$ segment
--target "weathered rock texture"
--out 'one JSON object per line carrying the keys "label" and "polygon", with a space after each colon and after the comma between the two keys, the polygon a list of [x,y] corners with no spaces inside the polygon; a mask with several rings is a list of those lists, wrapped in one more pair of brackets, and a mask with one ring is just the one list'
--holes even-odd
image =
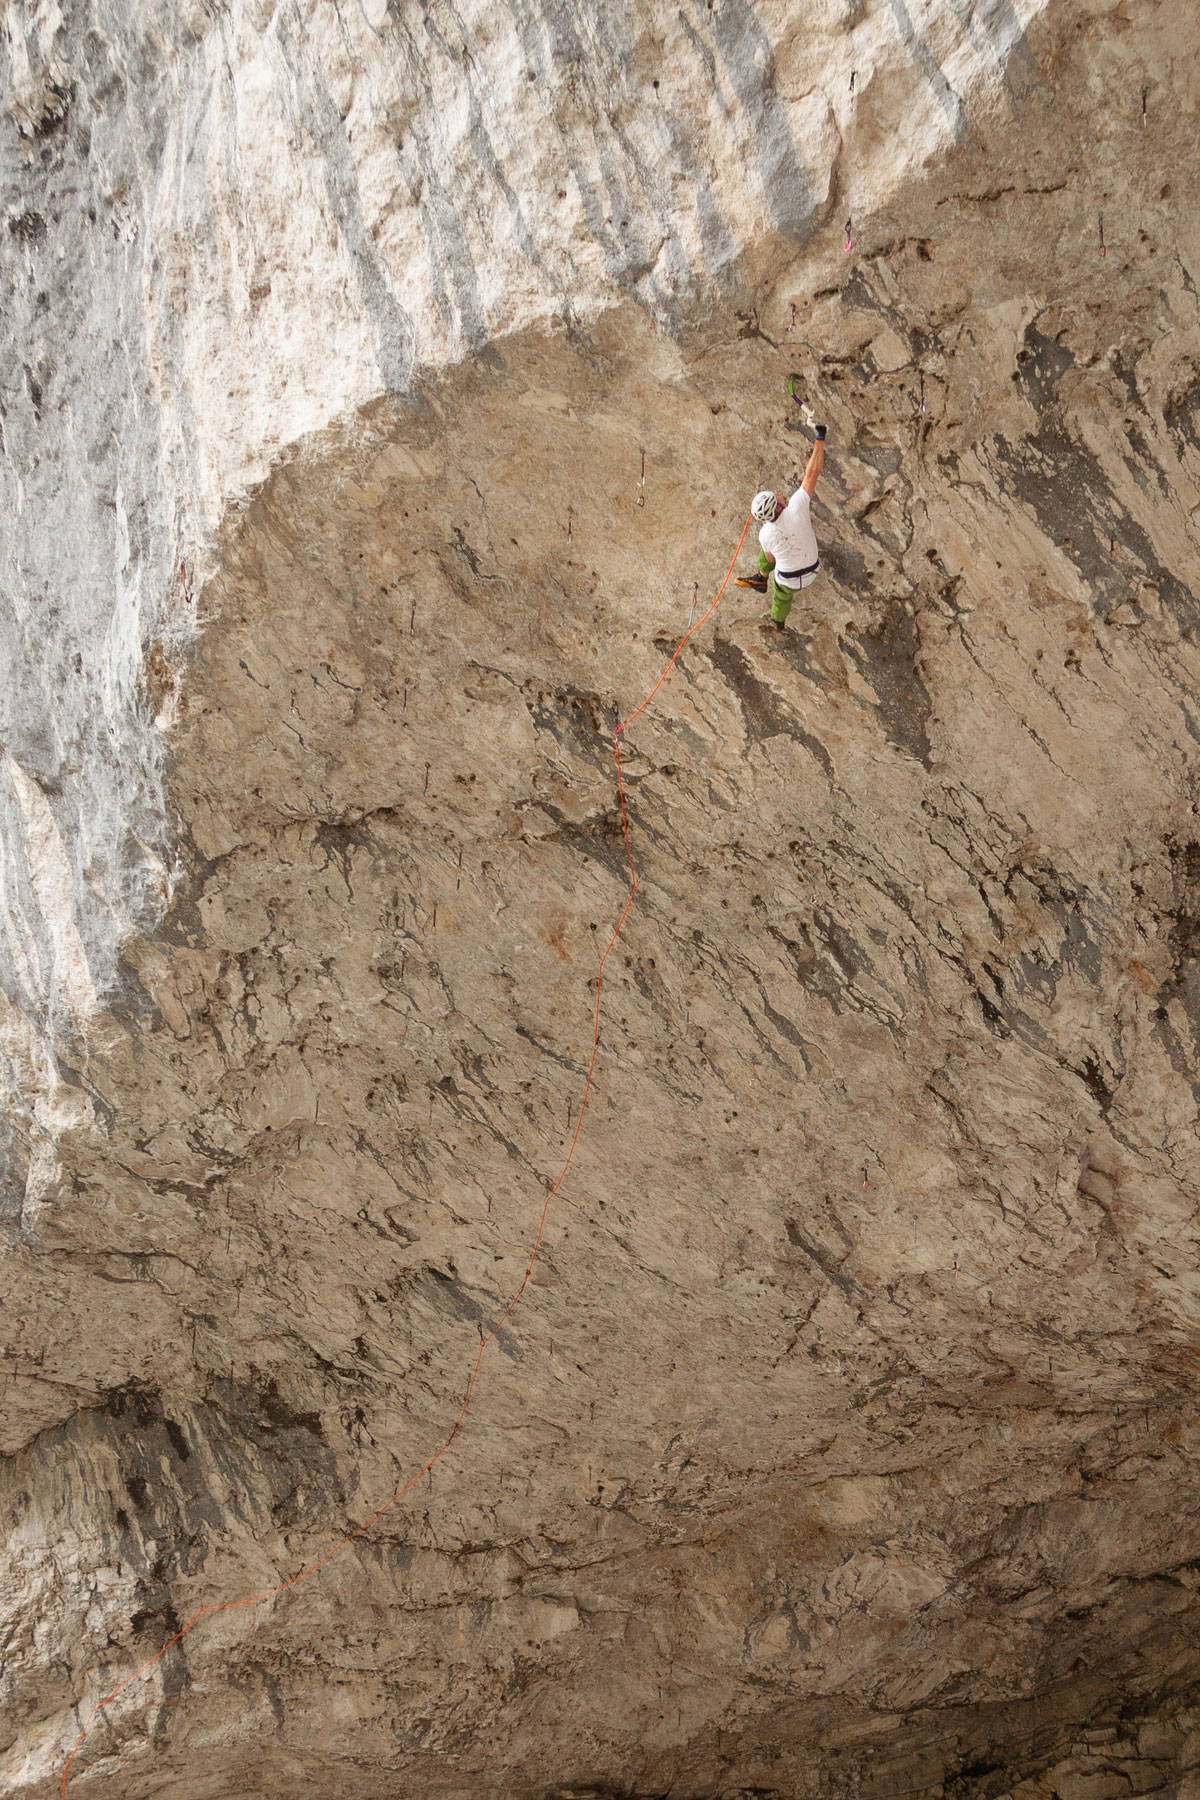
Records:
{"label": "weathered rock texture", "polygon": [[1189,170],[1200,81],[1183,1],[683,7],[138,6],[131,21],[95,4],[7,8],[6,273],[17,353],[4,397],[6,1034],[11,1082],[0,1407],[5,1563],[0,1763],[7,1792],[50,1797],[82,1717],[199,1608],[280,1582],[373,1510],[445,1437],[480,1335],[514,1287],[580,1101],[598,951],[627,893],[610,736],[722,575],[755,487],[793,483],[809,444],[782,396],[792,366],[832,431],[818,514],[826,568],[781,637],[732,589],[624,749],[641,891],[606,980],[606,1033],[592,1110],[531,1291],[487,1358],[470,1422],[429,1482],[293,1592],[202,1624],[100,1716],[72,1772],[71,1794],[192,1800],[969,1795],[1075,1800],[1175,1789],[1200,1763],[1197,1092],[1200,1075],[1200,828],[1198,824],[1200,239]]}

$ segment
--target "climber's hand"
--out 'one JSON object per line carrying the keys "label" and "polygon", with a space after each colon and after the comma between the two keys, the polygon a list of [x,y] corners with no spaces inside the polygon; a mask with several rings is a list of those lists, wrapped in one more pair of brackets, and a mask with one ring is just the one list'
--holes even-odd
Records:
{"label": "climber's hand", "polygon": [[815,435],[818,441],[825,441],[827,433],[827,425],[820,424],[815,427]]}

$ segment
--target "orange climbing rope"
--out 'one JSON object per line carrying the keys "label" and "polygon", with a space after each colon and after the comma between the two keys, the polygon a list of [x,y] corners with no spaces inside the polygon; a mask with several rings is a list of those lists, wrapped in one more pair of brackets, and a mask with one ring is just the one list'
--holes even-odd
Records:
{"label": "orange climbing rope", "polygon": [[485,1355],[531,1283],[541,1250],[551,1207],[573,1163],[591,1093],[600,1046],[603,979],[606,964],[623,931],[640,884],[633,858],[620,748],[621,735],[644,712],[663,685],[688,641],[718,608],[735,566],[751,522],[748,516],[728,566],[711,604],[679,641],[647,695],[628,717],[614,726],[614,748],[619,806],[629,877],[629,889],[621,911],[601,955],[595,979],[592,1045],[574,1129],[559,1174],[547,1191],[522,1278],[506,1304],[479,1341],[460,1407],[444,1440],[416,1473],[403,1483],[365,1519],[323,1554],[280,1583],[242,1597],[198,1608],[166,1642],[90,1709],[64,1762],[60,1784],[60,1800],[67,1800],[71,1769],[99,1713],[151,1669],[204,1618],[258,1604],[293,1587],[324,1566],[377,1521],[429,1474],[454,1443],[469,1413]]}

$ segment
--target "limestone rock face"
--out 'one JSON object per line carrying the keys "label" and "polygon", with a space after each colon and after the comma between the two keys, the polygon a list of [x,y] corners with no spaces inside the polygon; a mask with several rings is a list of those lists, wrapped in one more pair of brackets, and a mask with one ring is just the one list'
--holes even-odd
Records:
{"label": "limestone rock face", "polygon": [[[4,723],[0,815],[6,1087],[0,1341],[0,1761],[6,1793],[184,1800],[580,1800],[935,1795],[1075,1800],[1195,1789],[1200,1761],[1197,1096],[1200,1079],[1200,602],[1200,239],[1189,174],[1200,80],[1183,0],[891,0],[607,6],[12,4],[2,14],[5,72]],[[783,387],[790,369],[831,436],[815,510],[824,569],[776,634],[757,596],[731,586],[620,743],[637,892],[604,966],[601,1044],[571,1170],[546,1204],[580,1122],[601,957],[631,895],[612,738],[719,587],[756,487],[796,485],[811,439]]]}

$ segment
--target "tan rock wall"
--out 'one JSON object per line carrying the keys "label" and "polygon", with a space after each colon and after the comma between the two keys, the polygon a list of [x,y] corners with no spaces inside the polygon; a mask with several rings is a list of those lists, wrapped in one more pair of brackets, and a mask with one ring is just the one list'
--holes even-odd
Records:
{"label": "tan rock wall", "polygon": [[[851,257],[837,216],[803,248],[778,235],[740,266],[741,291],[675,330],[630,298],[567,333],[532,322],[401,400],[367,403],[294,451],[223,531],[201,607],[209,623],[177,685],[169,785],[180,874],[162,925],[126,946],[119,992],[63,1078],[82,1098],[11,1218],[2,1268],[13,1340],[3,1384],[6,1781],[48,1795],[85,1709],[205,1606],[285,1580],[419,1468],[450,1426],[480,1335],[514,1287],[580,1099],[597,951],[626,893],[609,738],[721,576],[755,487],[793,481],[808,447],[782,392],[791,366],[832,431],[817,520],[825,571],[777,636],[753,596],[733,589],[624,748],[641,890],[608,978],[596,1099],[532,1289],[488,1356],[469,1426],[418,1493],[287,1596],[200,1625],[95,1724],[70,1786],[81,1794],[381,1796],[1058,1794],[1166,1791],[1193,1767],[1196,1608],[1195,831],[1194,225],[1168,170],[1187,155],[1189,70],[1182,10],[1063,7],[1011,59],[954,151],[856,222]],[[1008,13],[957,10],[960,51],[902,4],[932,110],[949,124],[965,50]],[[879,91],[878,155],[896,139]]]}

